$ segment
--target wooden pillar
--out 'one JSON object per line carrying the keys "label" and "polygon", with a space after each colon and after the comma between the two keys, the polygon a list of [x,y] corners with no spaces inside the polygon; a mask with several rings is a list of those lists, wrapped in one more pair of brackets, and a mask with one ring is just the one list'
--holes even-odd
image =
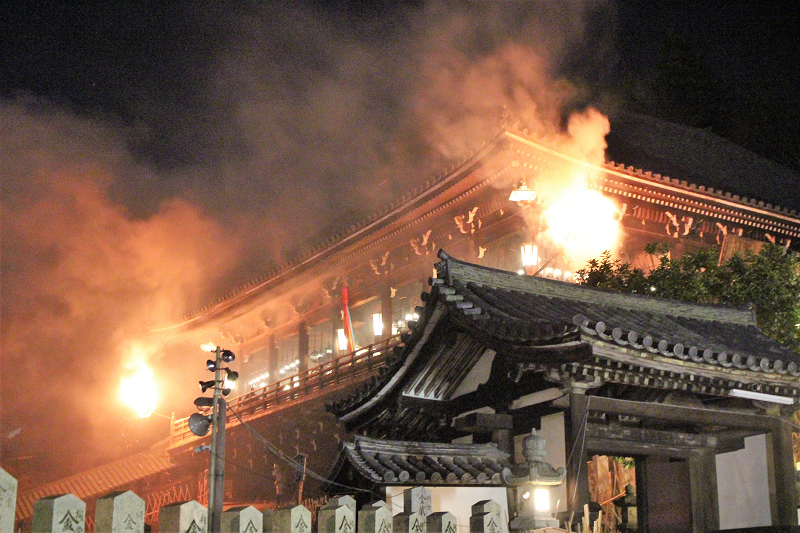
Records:
{"label": "wooden pillar", "polygon": [[795,479],[795,467],[792,443],[792,426],[776,418],[772,431],[767,436],[767,462],[769,474],[770,501],[772,514],[772,526],[783,526],[798,525],[797,509],[798,501],[798,494]]}
{"label": "wooden pillar", "polygon": [[341,355],[347,351],[339,351],[339,345],[338,334],[337,330],[343,328],[343,316],[342,297],[340,292],[332,298],[332,304],[330,317],[331,333],[333,341],[333,354],[336,356]]}
{"label": "wooden pillar", "polygon": [[586,425],[588,423],[587,414],[588,399],[584,394],[570,393],[569,417],[565,417],[566,441],[566,448],[569,456],[567,467],[567,489],[568,509],[577,513],[583,510],[583,505],[589,502],[589,490],[587,464],[587,452],[585,447]]}
{"label": "wooden pillar", "polygon": [[392,332],[392,315],[393,311],[391,293],[391,287],[389,283],[382,283],[379,290],[380,308],[383,329],[382,338],[387,338],[391,336]]}
{"label": "wooden pillar", "polygon": [[279,380],[279,369],[277,344],[276,339],[274,334],[269,336],[267,348],[267,354],[269,378],[269,382],[274,382]]}
{"label": "wooden pillar", "polygon": [[301,321],[298,327],[298,358],[299,362],[298,367],[298,372],[301,373],[307,371],[309,366],[309,332],[307,323],[305,321]]}
{"label": "wooden pillar", "polygon": [[647,486],[647,457],[643,456],[634,456],[635,466],[635,472],[636,492],[638,533],[649,533],[648,521],[649,515],[648,495]]}
{"label": "wooden pillar", "polygon": [[688,458],[691,499],[692,529],[694,533],[708,533],[719,530],[719,510],[715,454],[712,449],[703,449],[692,452]]}

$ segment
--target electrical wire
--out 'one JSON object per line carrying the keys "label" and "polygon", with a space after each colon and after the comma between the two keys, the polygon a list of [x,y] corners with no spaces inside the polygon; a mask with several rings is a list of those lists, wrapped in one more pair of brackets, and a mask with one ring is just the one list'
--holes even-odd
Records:
{"label": "electrical wire", "polygon": [[332,486],[355,492],[368,492],[380,498],[381,496],[373,490],[350,486],[333,481],[322,475],[307,467],[303,470],[302,465],[285,453],[279,448],[259,433],[249,424],[244,421],[236,410],[229,405],[228,408],[251,435],[258,441],[265,446],[267,450],[281,460],[293,467],[295,471],[300,472],[304,471],[307,476],[321,483],[326,483]]}

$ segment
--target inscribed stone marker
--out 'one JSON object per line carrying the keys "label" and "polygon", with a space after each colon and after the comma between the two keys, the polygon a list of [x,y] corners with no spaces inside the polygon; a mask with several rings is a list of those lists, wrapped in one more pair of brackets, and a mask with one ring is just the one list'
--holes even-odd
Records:
{"label": "inscribed stone marker", "polygon": [[161,507],[159,511],[159,533],[207,533],[207,508],[196,501],[192,500],[187,502],[177,503]]}
{"label": "inscribed stone marker", "polygon": [[331,498],[323,508],[331,508],[341,506],[347,506],[356,516],[357,508],[357,503],[355,499],[351,496],[347,495],[344,495],[332,498]]}
{"label": "inscribed stone marker", "polygon": [[95,533],[143,533],[145,526],[145,501],[130,490],[125,492],[114,492],[97,500],[95,514]]}
{"label": "inscribed stone marker", "polygon": [[252,506],[245,507],[234,507],[223,512],[221,516],[221,533],[263,533],[263,524],[264,518],[262,513]]}
{"label": "inscribed stone marker", "polygon": [[32,523],[32,533],[83,533],[85,529],[85,516],[86,504],[76,496],[71,494],[55,495],[43,498],[34,503],[34,513]]}
{"label": "inscribed stone marker", "polygon": [[421,514],[426,517],[432,512],[432,497],[430,489],[423,487],[413,487],[403,492],[404,502],[404,512],[409,513],[416,512]]}
{"label": "inscribed stone marker", "polygon": [[482,500],[472,506],[472,515],[470,518],[470,529],[471,533],[504,533],[507,529],[503,518],[502,507],[496,502],[492,500]]}
{"label": "inscribed stone marker", "polygon": [[393,533],[392,522],[392,514],[391,509],[385,501],[377,501],[368,506],[363,507],[358,513],[357,533]]}
{"label": "inscribed stone marker", "polygon": [[310,533],[312,521],[311,513],[308,509],[301,505],[295,505],[278,509],[275,513],[273,531],[276,533]]}
{"label": "inscribed stone marker", "polygon": [[427,516],[427,533],[457,533],[457,521],[455,516],[449,512],[435,512]]}
{"label": "inscribed stone marker", "polygon": [[335,506],[327,505],[319,509],[317,527],[318,533],[355,533],[355,516],[353,510],[345,503],[337,506],[338,502],[333,502]]}
{"label": "inscribed stone marker", "polygon": [[414,512],[405,512],[397,514],[393,518],[393,529],[394,533],[427,533],[426,516],[420,513]]}
{"label": "inscribed stone marker", "polygon": [[18,484],[16,479],[0,467],[0,533],[13,533],[15,517],[17,489]]}

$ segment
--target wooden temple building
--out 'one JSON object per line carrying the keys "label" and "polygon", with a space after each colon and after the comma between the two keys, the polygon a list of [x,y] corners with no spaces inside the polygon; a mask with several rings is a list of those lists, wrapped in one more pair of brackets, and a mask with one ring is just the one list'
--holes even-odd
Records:
{"label": "wooden temple building", "polygon": [[[324,475],[333,464],[364,486],[423,483],[458,483],[507,485],[495,468],[504,462],[520,463],[513,444],[536,428],[546,434],[548,450],[559,449],[567,474],[559,511],[573,510],[591,499],[585,461],[592,453],[634,458],[643,519],[654,525],[661,515],[659,478],[678,479],[683,507],[675,519],[695,532],[719,529],[719,506],[730,503],[715,472],[715,455],[738,450],[754,435],[762,435],[768,519],[772,524],[797,524],[791,428],[781,421],[797,400],[800,359],[757,333],[751,312],[608,294],[576,286],[572,274],[583,266],[558,243],[546,239],[547,186],[569,175],[582,174],[587,189],[605,197],[614,207],[614,223],[619,235],[610,252],[645,269],[653,264],[643,247],[654,241],[669,241],[673,254],[697,247],[722,246],[724,254],[770,242],[793,248],[800,243],[800,214],[767,203],[614,162],[592,164],[530,137],[526,131],[506,126],[456,166],[412,189],[394,203],[224,299],[177,320],[151,328],[154,341],[195,347],[210,340],[236,353],[241,386],[229,404],[241,418],[288,454],[307,454],[309,468]],[[202,440],[189,432],[185,418],[173,421],[169,439],[136,459],[156,466],[138,478],[125,460],[74,477],[87,499],[118,488],[114,479],[125,479],[148,498],[148,514],[181,495],[203,500],[207,457],[191,452]],[[231,465],[226,474],[226,501],[275,505],[296,499],[292,469],[269,453],[230,413],[227,452]],[[485,446],[479,457],[453,455],[453,467],[425,467],[414,459],[362,470],[338,455],[343,442],[362,450],[384,447],[387,439],[396,443],[418,441],[451,448]],[[730,396],[735,390],[792,400],[785,405]],[[535,199],[514,202],[509,196],[522,185],[540,193]],[[29,499],[70,486],[62,481],[29,491]],[[322,484],[307,482],[303,498],[323,498]],[[534,269],[521,258],[535,246]],[[754,180],[769,171],[753,165]]]}
{"label": "wooden temple building", "polygon": [[[744,437],[766,435],[770,453],[758,458],[768,466],[771,520],[776,525],[797,524],[797,503],[791,417],[800,398],[800,356],[764,336],[756,327],[752,311],[619,294],[457,261],[442,251],[425,303],[392,364],[379,380],[329,408],[357,435],[390,439],[382,444],[357,436],[341,455],[334,479],[377,486],[418,484],[438,486],[510,485],[502,469],[514,467],[514,439],[556,422],[554,447],[563,446],[555,455],[568,458],[566,491],[561,492],[567,510],[580,509],[590,500],[586,463],[592,454],[635,458],[640,531],[718,531],[720,514],[741,503],[720,497],[716,486],[736,482],[733,472],[717,469],[716,455],[735,452],[742,463],[753,459],[745,450]],[[430,441],[448,443],[466,437],[470,443],[447,449]]]}

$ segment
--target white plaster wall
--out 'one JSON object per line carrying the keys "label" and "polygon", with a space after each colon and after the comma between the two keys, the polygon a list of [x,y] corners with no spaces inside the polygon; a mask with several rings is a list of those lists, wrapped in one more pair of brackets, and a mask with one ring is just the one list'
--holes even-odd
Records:
{"label": "white plaster wall", "polygon": [[716,455],[716,469],[719,501],[720,529],[728,529],[767,526],[771,525],[768,471],[766,449],[766,434],[745,438],[745,449]]}
{"label": "white plaster wall", "polygon": [[[456,488],[442,487],[430,487],[432,498],[432,512],[448,511],[455,515],[459,533],[469,533],[469,523],[472,505],[482,500],[495,500],[503,509],[505,524],[508,524],[508,510],[506,488],[484,487],[460,487]],[[393,515],[403,512],[403,491],[410,487],[386,487],[387,500],[391,505]]]}

